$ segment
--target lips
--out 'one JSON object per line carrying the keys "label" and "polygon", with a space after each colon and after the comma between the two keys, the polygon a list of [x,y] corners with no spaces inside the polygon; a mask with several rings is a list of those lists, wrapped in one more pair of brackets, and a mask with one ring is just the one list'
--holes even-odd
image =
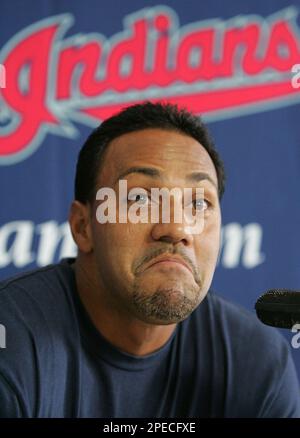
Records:
{"label": "lips", "polygon": [[174,257],[169,255],[164,255],[166,256],[162,256],[158,257],[151,261],[151,263],[145,268],[147,269],[150,267],[160,263],[166,262],[170,262],[182,265],[192,273],[192,271],[190,267],[182,258],[178,257]]}

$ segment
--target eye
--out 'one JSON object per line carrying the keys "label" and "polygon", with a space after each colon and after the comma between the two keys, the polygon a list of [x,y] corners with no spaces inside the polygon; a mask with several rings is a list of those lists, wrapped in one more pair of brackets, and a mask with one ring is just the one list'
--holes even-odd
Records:
{"label": "eye", "polygon": [[196,199],[193,201],[193,205],[195,209],[199,211],[203,211],[207,209],[209,206],[209,202],[202,198],[198,199]]}
{"label": "eye", "polygon": [[128,196],[128,200],[143,205],[148,203],[149,199],[147,194],[145,193],[137,192],[133,192],[135,193],[129,193]]}

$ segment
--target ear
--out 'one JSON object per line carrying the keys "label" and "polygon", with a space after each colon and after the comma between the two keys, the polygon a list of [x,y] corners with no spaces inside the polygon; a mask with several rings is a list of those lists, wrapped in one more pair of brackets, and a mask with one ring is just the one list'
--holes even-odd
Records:
{"label": "ear", "polygon": [[69,222],[73,238],[79,249],[81,251],[85,253],[90,253],[93,249],[91,227],[91,222],[90,207],[89,203],[83,204],[78,201],[73,201],[71,205],[69,216]]}

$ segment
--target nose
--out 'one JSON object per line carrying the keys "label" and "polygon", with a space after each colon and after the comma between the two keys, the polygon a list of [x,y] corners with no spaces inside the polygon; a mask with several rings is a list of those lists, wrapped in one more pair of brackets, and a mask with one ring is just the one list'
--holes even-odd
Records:
{"label": "nose", "polygon": [[176,244],[181,243],[185,246],[191,246],[193,241],[193,234],[191,234],[188,226],[183,223],[169,222],[171,223],[158,223],[153,225],[152,232],[152,238],[156,241],[160,241],[168,243]]}

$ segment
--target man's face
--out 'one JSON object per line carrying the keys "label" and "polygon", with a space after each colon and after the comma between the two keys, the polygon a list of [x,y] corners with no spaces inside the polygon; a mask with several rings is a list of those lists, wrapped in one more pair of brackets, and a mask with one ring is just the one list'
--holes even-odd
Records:
{"label": "man's face", "polygon": [[[116,191],[118,207],[118,188],[120,179],[127,181],[128,192],[135,187],[142,188],[150,193],[152,188],[169,188],[192,189],[203,188],[206,202],[202,203],[206,208],[204,212],[204,227],[200,234],[191,234],[189,226],[184,220],[177,224],[171,217],[171,222],[145,223],[112,223],[100,224],[96,218],[96,211],[101,201],[95,200],[92,211],[92,230],[93,248],[92,252],[97,280],[105,294],[107,300],[120,312],[124,312],[147,323],[158,324],[169,324],[183,320],[196,308],[206,295],[212,280],[219,250],[221,218],[218,196],[218,182],[215,167],[204,147],[191,137],[177,132],[158,129],[145,129],[120,136],[111,142],[105,153],[104,164],[98,177],[97,190],[102,187],[110,187]],[[130,171],[133,167],[141,170]]]}

